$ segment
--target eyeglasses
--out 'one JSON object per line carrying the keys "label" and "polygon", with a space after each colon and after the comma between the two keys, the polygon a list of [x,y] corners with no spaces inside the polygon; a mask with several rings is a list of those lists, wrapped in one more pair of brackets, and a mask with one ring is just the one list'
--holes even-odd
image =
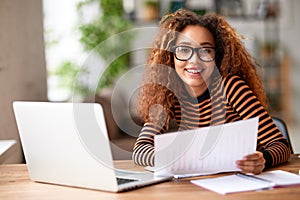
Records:
{"label": "eyeglasses", "polygon": [[215,49],[212,47],[201,47],[195,48],[188,46],[173,46],[172,49],[172,51],[175,55],[176,59],[181,61],[185,61],[189,60],[193,56],[194,52],[196,52],[199,59],[204,62],[210,62],[214,60],[215,56]]}

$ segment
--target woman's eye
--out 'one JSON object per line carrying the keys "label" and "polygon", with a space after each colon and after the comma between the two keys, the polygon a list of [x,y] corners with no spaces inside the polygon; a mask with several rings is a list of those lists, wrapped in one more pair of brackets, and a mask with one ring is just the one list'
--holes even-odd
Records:
{"label": "woman's eye", "polygon": [[178,52],[183,53],[190,53],[191,50],[188,48],[183,47],[179,47],[178,50]]}
{"label": "woman's eye", "polygon": [[214,49],[210,48],[201,48],[203,49],[199,49],[199,54],[201,55],[205,55],[213,57],[215,56],[215,52]]}
{"label": "woman's eye", "polygon": [[203,48],[204,49],[200,49],[200,53],[207,54],[209,54],[213,51],[211,49],[207,49]]}

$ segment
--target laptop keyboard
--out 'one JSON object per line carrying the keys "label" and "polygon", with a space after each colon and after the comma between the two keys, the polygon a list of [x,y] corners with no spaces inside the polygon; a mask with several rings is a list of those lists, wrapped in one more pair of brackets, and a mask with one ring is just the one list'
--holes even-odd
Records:
{"label": "laptop keyboard", "polygon": [[138,181],[135,179],[121,178],[117,177],[117,181],[118,185],[119,185],[131,182]]}

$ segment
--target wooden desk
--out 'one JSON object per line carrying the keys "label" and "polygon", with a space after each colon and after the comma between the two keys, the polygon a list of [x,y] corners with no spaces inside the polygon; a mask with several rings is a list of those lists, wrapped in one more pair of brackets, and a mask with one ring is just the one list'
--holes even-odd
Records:
{"label": "wooden desk", "polygon": [[[145,200],[150,199],[161,199],[184,200],[195,199],[216,200],[220,199],[241,200],[298,200],[300,197],[300,186],[296,186],[284,188],[280,188],[264,191],[238,193],[226,195],[221,195],[207,190],[192,184],[187,180],[174,181],[166,182],[122,193],[112,193],[92,190],[69,187],[53,185],[49,184],[37,183],[30,180],[27,172],[26,165],[22,164],[18,164],[16,165],[0,165],[0,199],[10,200],[15,199],[30,200],[35,199],[39,200],[48,199],[63,199],[61,200],[70,199],[85,199],[83,200],[95,199],[99,200],[120,199],[130,200],[141,199]],[[300,160],[297,155],[293,155],[288,163],[282,165],[273,169],[280,169],[299,174],[300,164]],[[119,168],[134,169],[142,170],[142,168],[133,165],[131,161],[117,161],[116,164]]]}

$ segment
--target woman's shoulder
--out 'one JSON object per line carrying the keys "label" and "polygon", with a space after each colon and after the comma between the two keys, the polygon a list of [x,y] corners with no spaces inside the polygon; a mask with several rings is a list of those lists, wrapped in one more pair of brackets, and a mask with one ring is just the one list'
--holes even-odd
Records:
{"label": "woman's shoulder", "polygon": [[228,75],[223,77],[223,80],[226,81],[239,81],[243,79],[238,75],[234,74],[230,74]]}
{"label": "woman's shoulder", "polygon": [[234,85],[234,83],[246,84],[246,83],[239,75],[231,74],[226,76],[225,75],[222,79],[222,83],[223,81],[224,86]]}
{"label": "woman's shoulder", "polygon": [[240,75],[231,74],[230,75],[224,76],[222,79],[222,86],[225,90],[226,93],[235,91],[239,89],[240,88],[244,88],[244,89],[249,87],[244,79],[239,76]]}

